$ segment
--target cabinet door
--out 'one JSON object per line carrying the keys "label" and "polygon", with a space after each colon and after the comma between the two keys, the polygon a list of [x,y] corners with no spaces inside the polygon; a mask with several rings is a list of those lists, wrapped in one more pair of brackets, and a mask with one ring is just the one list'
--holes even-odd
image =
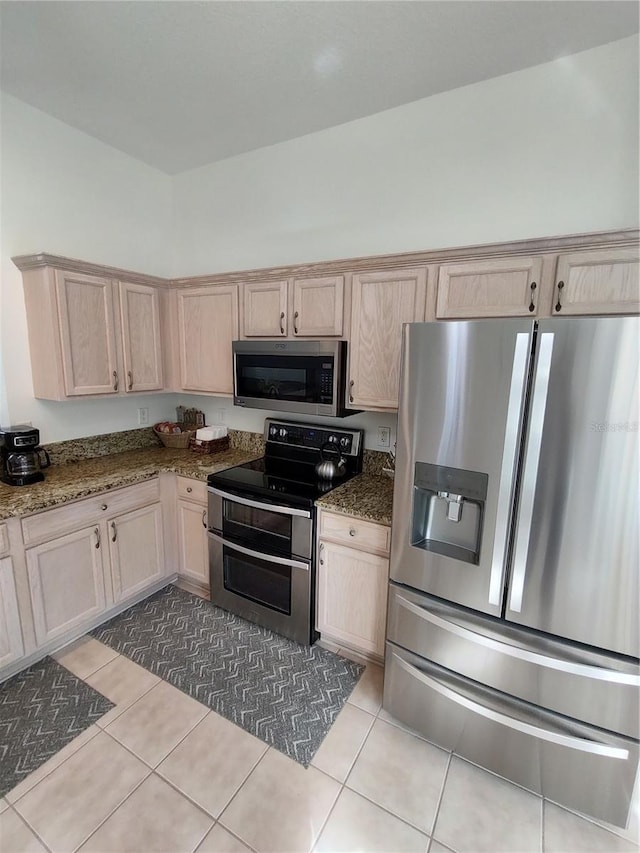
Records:
{"label": "cabinet door", "polygon": [[538,299],[542,266],[542,259],[538,257],[514,257],[514,258],[441,265],[439,270],[436,312],[437,319],[467,319],[471,318],[536,316],[538,312]]}
{"label": "cabinet door", "polygon": [[68,273],[58,270],[55,274],[65,391],[68,396],[117,393],[123,378],[118,375],[115,324],[113,305],[113,289],[111,279]]}
{"label": "cabinet door", "polygon": [[384,650],[389,562],[388,558],[359,551],[320,540],[319,547],[318,590],[318,629],[327,639],[348,644],[352,648],[383,657]]}
{"label": "cabinet door", "polygon": [[282,281],[247,283],[243,285],[243,332],[245,337],[264,337],[287,336],[287,280]]}
{"label": "cabinet door", "polygon": [[295,336],[312,337],[341,336],[343,332],[344,286],[344,275],[292,280],[293,294],[293,332]]}
{"label": "cabinet door", "polygon": [[10,556],[0,560],[0,669],[14,660],[22,656],[24,650],[12,562]]}
{"label": "cabinet door", "polygon": [[575,253],[559,256],[552,309],[552,315],[633,314],[640,312],[640,265],[638,249],[618,249]]}
{"label": "cabinet door", "polygon": [[37,643],[41,645],[92,619],[105,610],[105,599],[102,550],[104,546],[101,526],[93,526],[69,534],[26,550],[27,570]]}
{"label": "cabinet door", "polygon": [[108,531],[114,598],[116,603],[140,591],[165,575],[161,504],[157,503],[109,520],[107,525]]}
{"label": "cabinet door", "polygon": [[426,285],[426,268],[353,275],[349,386],[349,402],[353,407],[367,409],[398,409],[398,398],[402,329],[404,323],[424,320]]}
{"label": "cabinet door", "polygon": [[195,503],[184,501],[178,501],[179,570],[180,574],[199,583],[204,586],[209,587],[208,548],[206,530],[206,507]]}
{"label": "cabinet door", "polygon": [[237,284],[225,286],[214,286],[185,290],[178,293],[178,317],[181,389],[228,395],[233,393],[232,342],[238,335],[238,297]]}
{"label": "cabinet door", "polygon": [[158,390],[163,388],[162,365],[162,352],[160,334],[159,297],[157,288],[125,282],[119,282],[120,308],[124,364],[124,387],[127,392]]}

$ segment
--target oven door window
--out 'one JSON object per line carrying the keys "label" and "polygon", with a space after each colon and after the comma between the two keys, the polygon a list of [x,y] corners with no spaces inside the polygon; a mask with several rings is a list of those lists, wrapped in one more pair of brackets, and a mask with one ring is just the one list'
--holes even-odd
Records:
{"label": "oven door window", "polygon": [[237,353],[235,362],[236,388],[236,395],[240,397],[268,400],[320,404],[333,404],[333,356],[285,356],[253,355]]}
{"label": "oven door window", "polygon": [[223,547],[223,581],[225,589],[270,609],[287,615],[291,615],[291,567],[277,564],[248,555],[242,554],[230,548]]}
{"label": "oven door window", "polygon": [[292,516],[274,512],[267,509],[258,509],[225,499],[223,515],[223,538],[234,540],[254,550],[286,556],[291,556],[292,547]]}

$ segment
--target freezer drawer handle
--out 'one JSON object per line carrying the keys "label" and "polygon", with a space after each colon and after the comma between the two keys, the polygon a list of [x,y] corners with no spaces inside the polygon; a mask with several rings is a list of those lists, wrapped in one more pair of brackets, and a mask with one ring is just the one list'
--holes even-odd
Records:
{"label": "freezer drawer handle", "polygon": [[518,333],[516,337],[505,429],[505,437],[500,475],[493,550],[489,583],[489,604],[499,606],[501,602],[502,587],[509,528],[510,509],[517,452],[520,436],[519,428],[529,356],[530,340],[530,333]]}
{"label": "freezer drawer handle", "polygon": [[629,750],[562,734],[532,725],[523,721],[496,711],[467,698],[426,675],[393,652],[392,657],[407,673],[449,700],[475,713],[509,728],[540,739],[566,747],[593,754],[616,759],[629,760]]}
{"label": "freezer drawer handle", "polygon": [[522,479],[522,489],[517,526],[509,609],[515,612],[521,612],[522,606],[526,569],[538,471],[543,432],[554,340],[554,333],[542,333],[532,398],[529,432]]}
{"label": "freezer drawer handle", "polygon": [[216,495],[225,500],[262,510],[268,512],[273,512],[293,516],[298,516],[310,519],[311,515],[309,511],[272,504],[265,501],[254,501],[221,491],[212,487],[208,487],[208,492]]}
{"label": "freezer drawer handle", "polygon": [[640,676],[572,661],[568,661],[518,647],[495,639],[465,627],[457,622],[452,622],[412,602],[396,593],[395,599],[404,609],[430,623],[457,636],[509,656],[551,669],[607,682],[640,687]]}
{"label": "freezer drawer handle", "polygon": [[210,538],[224,546],[243,554],[271,563],[302,569],[308,571],[309,565],[303,562],[275,556],[258,552],[233,543],[216,534],[209,530],[207,534]]}

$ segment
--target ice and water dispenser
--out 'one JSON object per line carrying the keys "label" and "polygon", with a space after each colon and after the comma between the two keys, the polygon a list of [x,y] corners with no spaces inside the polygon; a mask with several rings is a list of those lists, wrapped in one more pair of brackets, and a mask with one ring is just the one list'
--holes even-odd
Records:
{"label": "ice and water dispenser", "polygon": [[484,509],[487,494],[488,474],[420,462],[416,462],[415,466],[412,535],[411,542],[413,546],[466,562],[478,564],[479,558]]}

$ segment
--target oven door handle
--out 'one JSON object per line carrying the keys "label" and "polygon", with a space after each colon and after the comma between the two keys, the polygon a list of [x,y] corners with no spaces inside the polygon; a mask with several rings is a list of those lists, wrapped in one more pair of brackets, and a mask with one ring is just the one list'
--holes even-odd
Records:
{"label": "oven door handle", "polygon": [[254,508],[261,509],[264,511],[276,512],[285,515],[309,518],[312,517],[310,511],[295,508],[272,504],[266,501],[255,501],[222,491],[212,487],[208,487],[208,491],[222,498],[222,499],[227,500]]}
{"label": "oven door handle", "polygon": [[308,563],[261,553],[233,543],[216,534],[209,530],[207,534],[210,538],[226,547],[252,557],[276,564],[302,569],[308,571],[310,567]]}

